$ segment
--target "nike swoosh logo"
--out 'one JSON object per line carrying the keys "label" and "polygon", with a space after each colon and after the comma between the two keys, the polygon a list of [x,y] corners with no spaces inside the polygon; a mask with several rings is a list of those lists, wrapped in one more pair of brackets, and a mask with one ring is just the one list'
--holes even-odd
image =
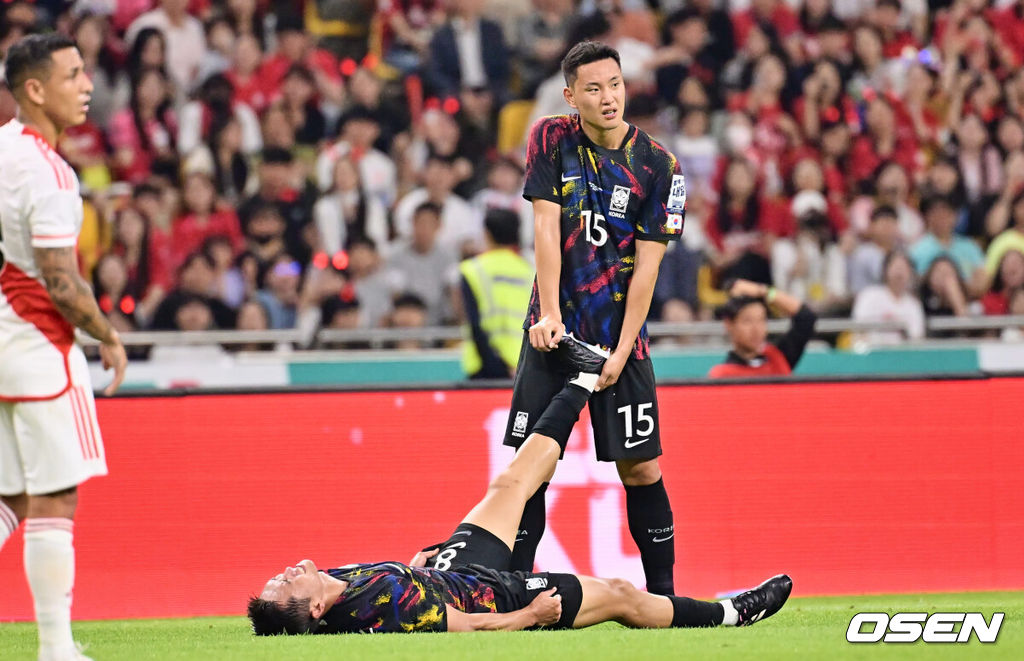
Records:
{"label": "nike swoosh logo", "polygon": [[647,438],[643,439],[635,442],[630,439],[624,442],[624,447],[628,449],[635,447],[646,442],[651,439]]}
{"label": "nike swoosh logo", "polygon": [[561,176],[561,181],[563,182],[567,182],[579,179],[582,177],[580,176],[566,177],[564,173]]}
{"label": "nike swoosh logo", "polygon": [[471,535],[473,531],[467,531],[463,530],[465,531],[458,531],[454,532],[452,536],[461,535]]}
{"label": "nike swoosh logo", "polygon": [[673,538],[674,537],[674,533],[673,533],[668,536],[664,538],[658,538],[656,537],[652,538],[652,542],[658,543],[666,541]]}

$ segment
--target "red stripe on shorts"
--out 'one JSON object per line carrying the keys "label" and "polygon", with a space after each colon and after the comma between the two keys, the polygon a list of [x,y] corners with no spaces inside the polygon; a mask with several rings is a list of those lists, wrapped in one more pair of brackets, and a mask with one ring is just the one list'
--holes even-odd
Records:
{"label": "red stripe on shorts", "polygon": [[88,431],[91,450],[91,458],[95,459],[99,458],[98,437],[87,395],[83,387],[79,386],[77,389],[82,413],[83,417],[88,424]]}
{"label": "red stripe on shorts", "polygon": [[77,435],[80,447],[81,453],[84,459],[88,459],[88,447],[84,432],[84,426],[81,419],[81,415],[75,394],[75,389],[73,388],[68,391],[68,395],[72,410]]}

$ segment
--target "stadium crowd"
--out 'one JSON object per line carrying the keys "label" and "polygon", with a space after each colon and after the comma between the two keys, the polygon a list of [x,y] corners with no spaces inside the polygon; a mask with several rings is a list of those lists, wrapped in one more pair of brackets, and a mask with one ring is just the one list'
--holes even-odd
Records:
{"label": "stadium crowd", "polygon": [[[318,328],[410,327],[459,323],[458,262],[484,249],[484,214],[495,207],[520,215],[522,254],[530,257],[533,213],[521,196],[526,128],[536,117],[566,112],[558,63],[568,47],[586,37],[605,41],[620,50],[627,89],[627,118],[676,154],[687,180],[688,196],[685,239],[666,254],[651,317],[671,321],[710,319],[736,277],[774,285],[804,299],[818,315],[904,321],[910,338],[924,337],[927,316],[1024,313],[1024,0],[175,0],[1,0],[0,67],[5,49],[24,34],[56,28],[76,39],[94,86],[88,123],[67,132],[59,148],[81,177],[86,208],[79,259],[102,307],[118,329],[300,329],[310,342]],[[14,114],[7,90],[0,92],[0,123]],[[876,332],[872,342],[902,341],[904,334]]]}

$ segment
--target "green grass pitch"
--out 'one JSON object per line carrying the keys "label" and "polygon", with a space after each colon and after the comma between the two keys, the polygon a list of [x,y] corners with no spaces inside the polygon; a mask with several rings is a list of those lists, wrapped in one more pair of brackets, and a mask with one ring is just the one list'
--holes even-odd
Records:
{"label": "green grass pitch", "polygon": [[[86,652],[97,661],[180,660],[255,660],[386,659],[390,661],[436,659],[447,661],[522,661],[526,659],[586,660],[731,659],[796,659],[887,658],[1024,659],[1024,592],[977,593],[811,598],[793,598],[777,616],[751,627],[690,630],[631,630],[611,623],[585,630],[502,633],[325,636],[257,638],[250,634],[247,621],[240,617],[79,622],[75,624],[76,637],[88,646]],[[849,644],[844,637],[850,618],[857,611],[914,612],[959,611],[985,613],[987,622],[994,611],[1006,613],[997,643],[982,644],[972,637],[970,644]],[[32,623],[0,624],[0,658],[9,661],[28,661],[35,658],[35,629]]]}

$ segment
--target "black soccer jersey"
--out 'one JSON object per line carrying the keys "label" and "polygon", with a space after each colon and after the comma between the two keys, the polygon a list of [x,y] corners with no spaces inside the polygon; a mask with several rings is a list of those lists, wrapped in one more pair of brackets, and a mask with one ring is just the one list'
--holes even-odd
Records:
{"label": "black soccer jersey", "polygon": [[416,568],[395,562],[356,565],[326,570],[329,575],[350,583],[339,600],[323,617],[318,633],[385,633],[447,630],[446,603],[467,613],[506,612],[523,607],[526,594],[521,576],[508,572],[502,572],[476,565],[461,567],[456,571]]}
{"label": "black soccer jersey", "polygon": [[[607,149],[594,144],[583,132],[578,115],[544,117],[532,127],[528,148],[524,198],[549,200],[561,205],[561,236],[562,256],[559,297],[562,319],[566,329],[587,342],[613,348],[617,345],[625,312],[626,295],[633,272],[636,240],[676,240],[683,231],[686,195],[685,182],[676,158],[643,132],[632,125],[620,149]],[[524,330],[540,319],[540,307],[536,281]],[[650,352],[646,325],[642,327],[633,353],[636,358],[646,358]]]}

